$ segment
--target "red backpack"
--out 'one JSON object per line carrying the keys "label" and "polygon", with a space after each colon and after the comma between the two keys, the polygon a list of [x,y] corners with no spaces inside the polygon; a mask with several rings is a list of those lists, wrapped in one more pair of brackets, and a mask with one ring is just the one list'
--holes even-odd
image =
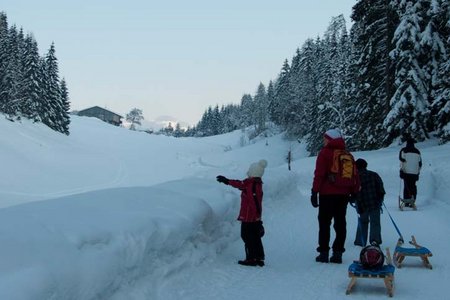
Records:
{"label": "red backpack", "polygon": [[353,155],[345,149],[335,149],[333,153],[333,158],[328,178],[334,185],[342,187],[351,187],[355,186],[357,173],[356,168],[356,164]]}

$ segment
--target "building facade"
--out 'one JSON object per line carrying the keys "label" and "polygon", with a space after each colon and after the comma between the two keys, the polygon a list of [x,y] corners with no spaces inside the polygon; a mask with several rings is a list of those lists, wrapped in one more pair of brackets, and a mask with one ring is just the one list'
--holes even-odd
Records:
{"label": "building facade", "polygon": [[116,126],[120,126],[122,124],[122,120],[121,120],[123,117],[106,109],[102,108],[98,106],[93,107],[78,111],[77,115],[82,116],[95,117],[103,121],[111,124]]}

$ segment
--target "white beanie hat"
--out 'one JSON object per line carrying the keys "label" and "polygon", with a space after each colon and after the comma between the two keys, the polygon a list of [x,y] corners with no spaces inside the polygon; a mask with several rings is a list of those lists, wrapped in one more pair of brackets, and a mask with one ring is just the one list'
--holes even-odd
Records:
{"label": "white beanie hat", "polygon": [[267,161],[263,159],[256,163],[252,163],[250,166],[248,171],[247,174],[248,177],[262,177],[264,173],[265,168],[267,165]]}
{"label": "white beanie hat", "polygon": [[342,138],[342,135],[339,129],[335,128],[337,129],[331,129],[325,132],[324,136],[329,139],[333,139]]}

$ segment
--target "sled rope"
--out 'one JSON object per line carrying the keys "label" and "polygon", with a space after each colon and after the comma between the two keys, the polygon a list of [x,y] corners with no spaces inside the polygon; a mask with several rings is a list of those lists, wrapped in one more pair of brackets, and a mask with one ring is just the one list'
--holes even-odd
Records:
{"label": "sled rope", "polygon": [[388,213],[389,216],[399,236],[401,241],[404,242],[404,239],[398,227],[392,217],[384,202],[383,201],[383,205]]}

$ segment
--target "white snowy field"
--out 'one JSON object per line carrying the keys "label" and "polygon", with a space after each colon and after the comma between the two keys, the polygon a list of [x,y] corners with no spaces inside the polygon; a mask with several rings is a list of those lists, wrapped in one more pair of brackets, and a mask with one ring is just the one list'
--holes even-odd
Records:
{"label": "white snowy field", "polygon": [[[308,157],[303,144],[285,141],[279,134],[249,142],[245,132],[237,131],[229,134],[207,138],[174,138],[146,134],[115,127],[92,118],[72,117],[71,136],[65,136],[54,132],[42,125],[25,121],[13,123],[0,116],[0,152],[2,171],[0,175],[0,299],[113,299],[141,300],[148,299],[375,299],[388,296],[382,280],[359,279],[351,295],[344,295],[349,281],[347,269],[352,261],[358,258],[360,248],[353,245],[357,222],[356,210],[349,206],[347,216],[347,242],[342,265],[315,263],[318,230],[317,210],[312,207],[309,200],[315,157]],[[418,258],[406,257],[403,269],[396,269],[394,298],[399,299],[449,299],[450,265],[450,145],[438,146],[435,140],[417,144],[421,151],[424,163],[418,187],[418,211],[398,211],[397,200],[400,191],[398,152],[401,146],[394,146],[376,151],[354,153],[356,158],[365,158],[370,168],[382,175],[387,193],[385,203],[407,242],[413,234],[418,242],[433,251],[432,270],[424,268]],[[266,232],[263,241],[266,253],[266,267],[242,267],[235,262],[245,256],[240,234],[240,224],[236,221],[240,200],[239,191],[214,180],[220,174],[230,178],[243,179],[250,163],[266,158],[268,165],[264,177],[264,193],[263,216]],[[383,246],[394,250],[398,235],[385,210],[381,218]],[[288,171],[286,156],[290,148],[293,152],[292,170]]]}

